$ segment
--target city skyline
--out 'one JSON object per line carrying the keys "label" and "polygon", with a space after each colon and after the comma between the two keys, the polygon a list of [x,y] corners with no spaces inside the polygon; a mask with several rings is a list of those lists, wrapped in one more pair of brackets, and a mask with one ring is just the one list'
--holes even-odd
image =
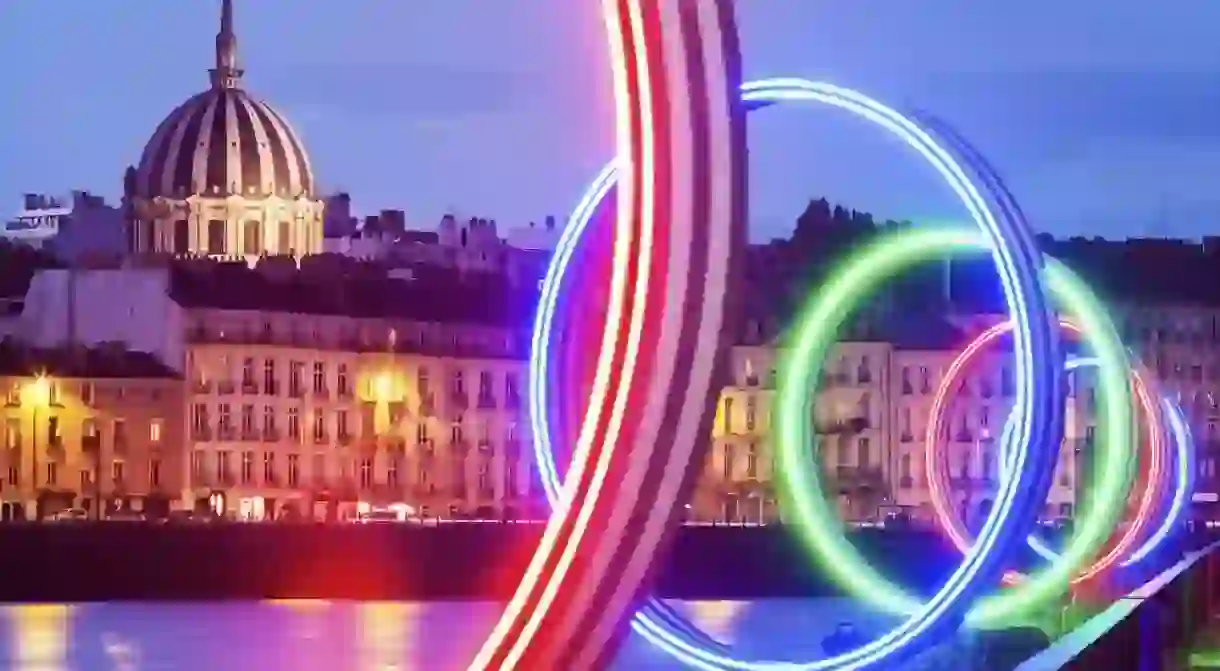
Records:
{"label": "city skyline", "polygon": [[[1202,236],[1220,216],[1207,182],[1220,166],[1220,122],[1207,112],[1220,92],[1216,55],[1208,53],[1220,10],[1199,3],[1164,11],[1126,3],[1055,8],[1056,22],[1044,22],[1045,11],[1031,7],[891,9],[883,21],[859,8],[780,3],[742,8],[743,37],[749,46],[747,76],[793,74],[849,83],[896,104],[925,108],[947,118],[996,160],[1040,228],[1054,234]],[[308,144],[324,188],[351,190],[362,210],[403,207],[411,227],[431,226],[449,208],[462,215],[493,217],[510,226],[564,212],[611,150],[608,85],[596,4],[537,2],[481,10],[495,31],[468,26],[463,2],[414,6],[370,2],[358,12],[327,7],[292,12],[291,40],[282,40],[286,4],[236,3],[243,62],[251,91],[282,108]],[[20,28],[44,23],[32,4],[9,7],[1,55],[23,63],[12,82],[19,97],[41,102],[17,108],[0,136],[0,153],[18,159],[0,164],[0,194],[87,188],[117,201],[125,165],[135,162],[151,127],[185,97],[207,87],[217,2],[154,7],[127,1],[82,9],[54,22],[62,49],[37,48],[46,31]],[[786,235],[807,199],[823,195],[883,218],[945,218],[959,215],[940,186],[893,142],[832,112],[795,110],[768,113],[753,123],[752,238]],[[1036,37],[1039,50],[1014,50],[1010,46]],[[963,32],[960,40],[932,39],[952,27]],[[571,32],[538,30],[555,22],[576,27]],[[165,31],[164,25],[191,26],[189,31]],[[1089,33],[1087,49],[1075,35]],[[81,98],[94,116],[82,115]]]}

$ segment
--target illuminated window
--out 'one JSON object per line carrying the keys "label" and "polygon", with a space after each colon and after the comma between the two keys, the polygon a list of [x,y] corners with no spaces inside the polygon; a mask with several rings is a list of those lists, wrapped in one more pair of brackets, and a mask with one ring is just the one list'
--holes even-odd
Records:
{"label": "illuminated window", "polygon": [[153,443],[160,443],[162,440],[164,420],[160,419],[155,419],[150,422],[149,429],[149,440]]}

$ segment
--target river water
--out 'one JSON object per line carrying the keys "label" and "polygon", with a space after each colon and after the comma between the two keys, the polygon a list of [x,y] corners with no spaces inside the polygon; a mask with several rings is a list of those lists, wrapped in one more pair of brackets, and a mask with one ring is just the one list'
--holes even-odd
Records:
{"label": "river water", "polygon": [[[175,604],[123,603],[72,605],[11,606],[0,609],[7,632],[0,647],[0,668],[45,671],[65,669],[227,671],[292,669],[296,671],[397,670],[446,671],[463,669],[492,625],[501,605],[492,603],[271,601]],[[747,602],[678,602],[679,607],[706,631],[752,658],[809,659],[821,657],[821,641],[844,621],[872,631],[882,627],[881,621],[847,599],[791,599]],[[684,668],[632,635],[613,666],[616,671],[674,670]]]}

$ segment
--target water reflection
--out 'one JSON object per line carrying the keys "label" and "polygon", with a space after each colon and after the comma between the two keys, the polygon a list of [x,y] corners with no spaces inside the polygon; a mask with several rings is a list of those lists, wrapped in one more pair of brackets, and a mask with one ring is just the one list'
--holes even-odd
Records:
{"label": "water reflection", "polygon": [[67,668],[69,621],[72,609],[64,605],[25,605],[6,608],[6,618],[11,623],[12,647],[8,654],[2,657],[8,662],[4,667],[22,671],[59,671]]}
{"label": "water reflection", "polygon": [[[362,603],[294,600],[284,601],[213,603],[119,603],[68,605],[14,606],[0,609],[11,635],[0,639],[0,668],[28,671],[88,670],[127,671],[169,669],[188,671],[293,669],[297,671],[430,671],[463,670],[494,622],[503,604],[479,602],[406,603],[398,602]],[[748,658],[809,659],[821,656],[821,640],[842,622],[850,621],[867,631],[883,631],[890,625],[846,599],[677,603],[698,625]],[[683,668],[635,636],[628,638],[613,668],[617,671],[678,671]]]}

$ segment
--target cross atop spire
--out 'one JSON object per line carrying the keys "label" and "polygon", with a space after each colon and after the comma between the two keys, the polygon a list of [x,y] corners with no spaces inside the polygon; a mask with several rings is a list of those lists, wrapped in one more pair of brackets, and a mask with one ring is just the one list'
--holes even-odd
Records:
{"label": "cross atop spire", "polygon": [[237,51],[237,39],[234,29],[232,0],[222,0],[220,23],[220,29],[215,40],[215,67],[210,71],[213,88],[237,89],[244,71],[239,67]]}

